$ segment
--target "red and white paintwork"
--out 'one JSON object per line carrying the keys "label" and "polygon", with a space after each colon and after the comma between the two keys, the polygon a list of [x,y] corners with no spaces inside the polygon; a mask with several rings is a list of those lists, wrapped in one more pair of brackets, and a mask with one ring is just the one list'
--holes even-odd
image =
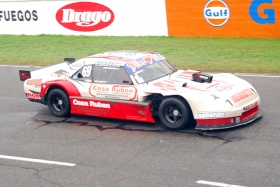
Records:
{"label": "red and white paintwork", "polygon": [[[62,88],[68,94],[71,106],[71,113],[85,115],[148,122],[155,122],[150,108],[152,104],[146,100],[148,95],[155,94],[160,94],[166,97],[173,96],[182,96],[189,104],[194,118],[196,122],[196,129],[210,130],[228,128],[246,124],[256,119],[261,115],[259,110],[260,102],[260,98],[254,87],[246,81],[228,73],[212,74],[214,80],[210,83],[200,83],[192,81],[192,74],[198,71],[188,70],[179,70],[170,75],[161,78],[147,83],[137,84],[137,81],[130,76],[134,85],[112,85],[81,82],[71,79],[71,76],[79,69],[85,65],[98,63],[101,60],[109,63],[113,62],[121,66],[136,59],[143,58],[158,53],[150,52],[128,51],[117,51],[93,55],[79,60],[69,65],[66,61],[56,65],[31,72],[31,79],[24,81],[24,90],[29,100],[41,102],[45,96],[49,88],[54,86]],[[106,94],[116,94],[116,88],[123,93],[121,98],[117,99],[106,97]],[[53,73],[59,70],[63,70],[61,74]],[[100,90],[106,92],[105,96],[100,94]],[[94,90],[99,88],[99,93]],[[187,86],[182,86],[185,82]]]}

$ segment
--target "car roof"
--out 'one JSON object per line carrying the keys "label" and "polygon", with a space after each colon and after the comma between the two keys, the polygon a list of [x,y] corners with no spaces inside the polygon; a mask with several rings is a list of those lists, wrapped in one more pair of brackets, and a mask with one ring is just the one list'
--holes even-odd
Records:
{"label": "car roof", "polygon": [[[91,61],[93,60],[93,64],[95,64],[94,61],[97,61],[104,60],[107,62],[116,62],[116,61],[120,63],[120,66],[124,66],[126,63],[137,60],[142,59],[151,55],[155,55],[158,54],[159,56],[159,53],[155,52],[144,51],[130,50],[120,50],[118,51],[113,51],[96,54],[86,57],[87,60]],[[88,59],[93,59],[91,60]]]}
{"label": "car roof", "polygon": [[75,62],[69,67],[74,66],[77,64],[94,64],[100,66],[104,66],[119,67],[123,66],[125,68],[129,75],[143,68],[152,64],[157,63],[161,61],[166,59],[164,56],[157,52],[144,51],[130,50],[119,50],[121,51],[102,52],[104,53],[95,54],[79,60]]}

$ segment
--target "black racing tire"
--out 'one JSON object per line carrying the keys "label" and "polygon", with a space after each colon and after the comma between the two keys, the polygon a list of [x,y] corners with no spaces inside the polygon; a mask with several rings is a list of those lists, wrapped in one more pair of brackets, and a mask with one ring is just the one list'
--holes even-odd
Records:
{"label": "black racing tire", "polygon": [[69,115],[70,111],[70,104],[68,96],[63,90],[59,89],[52,89],[48,95],[47,101],[47,105],[48,105],[50,111],[56,116],[60,117],[64,117]]}
{"label": "black racing tire", "polygon": [[159,117],[162,123],[167,127],[171,129],[176,130],[184,128],[188,124],[190,117],[190,110],[186,102],[182,99],[174,97],[169,97],[171,98],[164,99],[161,104],[159,108]]}

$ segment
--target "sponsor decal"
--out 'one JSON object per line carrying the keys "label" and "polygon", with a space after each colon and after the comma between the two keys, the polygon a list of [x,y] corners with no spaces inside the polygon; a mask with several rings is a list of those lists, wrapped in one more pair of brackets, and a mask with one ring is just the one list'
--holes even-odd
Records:
{"label": "sponsor decal", "polygon": [[219,83],[215,83],[217,84],[214,84],[210,86],[209,85],[206,89],[212,88],[213,87],[219,85]]}
{"label": "sponsor decal", "polygon": [[35,10],[29,10],[21,11],[23,10],[14,11],[16,10],[1,11],[0,9],[0,21],[4,21],[2,20],[9,21],[37,21],[38,19],[37,11]]}
{"label": "sponsor decal", "polygon": [[163,55],[159,54],[151,54],[151,55],[138,59],[137,59],[133,61],[128,62],[125,66],[126,69],[129,74],[130,75],[139,70],[149,65],[160,62],[161,61],[166,59]]}
{"label": "sponsor decal", "polygon": [[164,81],[168,83],[158,82],[154,83],[153,85],[157,87],[160,87],[162,91],[163,90],[176,90],[175,86],[169,84],[167,83],[175,84],[173,82],[169,82],[165,80]]}
{"label": "sponsor decal", "polygon": [[117,62],[106,62],[98,61],[94,63],[96,66],[100,66],[111,67],[118,67],[122,66],[123,63]]}
{"label": "sponsor decal", "polygon": [[61,74],[53,73],[52,72],[51,77],[59,78],[62,79],[69,78],[69,76],[64,74]]}
{"label": "sponsor decal", "polygon": [[144,81],[144,79],[137,74],[140,73],[144,70],[139,70],[141,71],[136,72],[134,76],[135,80],[139,83],[143,83]]}
{"label": "sponsor decal", "polygon": [[225,113],[223,112],[200,112],[196,114],[196,118],[223,118],[225,115]]}
{"label": "sponsor decal", "polygon": [[275,24],[276,20],[275,11],[275,9],[271,8],[266,8],[262,9],[262,14],[266,15],[263,17],[262,18],[259,12],[260,8],[259,7],[264,4],[268,4],[272,5],[273,4],[273,0],[253,0],[251,4],[250,3],[249,12],[250,16],[253,20],[254,21],[259,24]]}
{"label": "sponsor decal", "polygon": [[92,101],[83,101],[75,99],[74,98],[73,103],[74,105],[79,106],[87,106],[91,107],[98,108],[110,109],[110,104],[98,102]]}
{"label": "sponsor decal", "polygon": [[90,65],[88,66],[84,66],[82,70],[82,76],[86,78],[90,77],[92,70],[92,66]]}
{"label": "sponsor decal", "polygon": [[224,78],[228,78],[228,75],[220,74],[216,75],[216,76]]}
{"label": "sponsor decal", "polygon": [[226,24],[230,17],[230,10],[226,3],[222,0],[209,0],[206,4],[203,11],[204,15],[204,17],[208,23],[212,26],[216,27],[220,27]]}
{"label": "sponsor decal", "polygon": [[244,107],[243,108],[244,111],[247,111],[253,108],[259,104],[256,102],[253,103]]}
{"label": "sponsor decal", "polygon": [[42,83],[42,79],[30,79],[32,80],[27,80],[26,83],[28,85],[34,85],[36,87],[40,87]]}
{"label": "sponsor decal", "polygon": [[135,53],[126,53],[125,56],[129,56],[129,57],[137,54]]}
{"label": "sponsor decal", "polygon": [[41,100],[41,98],[40,94],[31,93],[27,93],[27,98],[32,99]]}
{"label": "sponsor decal", "polygon": [[233,103],[236,103],[250,96],[254,95],[254,92],[253,91],[249,89],[246,89],[238,93],[233,95],[232,97],[231,95],[231,99],[235,102]]}
{"label": "sponsor decal", "polygon": [[201,72],[192,70],[188,70],[183,72],[177,75],[179,76],[177,77],[182,78],[182,77],[185,78],[192,78],[193,74],[197,73],[200,74],[200,73]]}
{"label": "sponsor decal", "polygon": [[89,32],[99,30],[109,26],[114,20],[114,14],[112,10],[105,6],[101,4],[92,2],[75,2],[77,3],[72,3],[64,6],[57,11],[56,15],[56,19],[59,24],[66,28],[74,31]]}
{"label": "sponsor decal", "polygon": [[236,117],[235,120],[236,123],[239,123],[241,121],[240,118],[241,117]]}
{"label": "sponsor decal", "polygon": [[214,94],[210,95],[214,98],[214,100],[221,98],[219,97]]}
{"label": "sponsor decal", "polygon": [[84,61],[77,61],[69,65],[70,69],[73,70],[77,70],[81,68],[85,63]]}
{"label": "sponsor decal", "polygon": [[89,89],[89,92],[91,96],[96,97],[106,98],[119,99],[128,100],[132,100],[136,99],[137,90],[136,89],[134,86],[118,85],[114,85],[96,84],[92,84]]}
{"label": "sponsor decal", "polygon": [[216,91],[220,92],[223,91],[231,90],[233,86],[233,84],[226,84],[224,85],[219,85],[215,87]]}

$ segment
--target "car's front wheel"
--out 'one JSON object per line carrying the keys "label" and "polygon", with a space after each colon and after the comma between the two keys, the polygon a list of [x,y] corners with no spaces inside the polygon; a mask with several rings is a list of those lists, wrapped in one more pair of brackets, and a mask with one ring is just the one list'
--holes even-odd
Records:
{"label": "car's front wheel", "polygon": [[67,95],[63,90],[59,89],[52,89],[48,95],[47,103],[50,110],[53,114],[60,117],[64,117],[68,115],[69,115],[70,111],[70,104],[69,99]]}
{"label": "car's front wheel", "polygon": [[161,121],[166,127],[176,130],[184,128],[188,123],[190,116],[189,117],[190,111],[185,101],[182,99],[173,97],[169,97],[171,98],[164,99],[161,104],[159,108],[159,117]]}

